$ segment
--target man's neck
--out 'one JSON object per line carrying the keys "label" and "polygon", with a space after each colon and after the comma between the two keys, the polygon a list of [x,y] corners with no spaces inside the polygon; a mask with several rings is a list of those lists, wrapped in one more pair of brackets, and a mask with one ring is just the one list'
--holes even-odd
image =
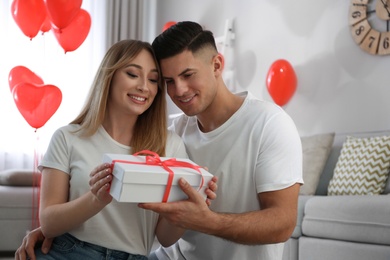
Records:
{"label": "man's neck", "polygon": [[199,127],[203,132],[209,132],[215,130],[227,121],[241,106],[244,100],[245,99],[232,93],[228,89],[224,89],[223,93],[219,93],[213,102],[206,110],[199,114],[197,116]]}

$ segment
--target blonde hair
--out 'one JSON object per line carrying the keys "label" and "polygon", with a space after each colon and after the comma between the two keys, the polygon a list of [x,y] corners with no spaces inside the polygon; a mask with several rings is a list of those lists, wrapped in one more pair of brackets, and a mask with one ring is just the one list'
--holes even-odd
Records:
{"label": "blonde hair", "polygon": [[83,135],[90,136],[94,134],[102,124],[106,114],[106,110],[109,93],[113,76],[116,71],[123,68],[143,50],[147,50],[152,55],[157,67],[159,75],[159,83],[158,91],[152,104],[144,113],[139,116],[136,122],[130,146],[132,147],[132,153],[144,150],[150,150],[156,152],[161,156],[165,156],[167,133],[165,86],[159,65],[155,57],[153,49],[149,43],[136,40],[122,40],[113,45],[107,52],[102,61],[96,74],[87,99],[85,105],[80,113],[70,124],[79,124]]}

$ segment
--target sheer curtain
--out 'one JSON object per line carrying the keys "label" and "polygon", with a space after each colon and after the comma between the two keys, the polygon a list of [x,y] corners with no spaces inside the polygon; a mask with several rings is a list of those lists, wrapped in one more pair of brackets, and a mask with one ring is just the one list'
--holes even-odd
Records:
{"label": "sheer curtain", "polygon": [[128,39],[134,39],[152,42],[155,36],[156,12],[156,0],[150,0],[146,1],[142,0],[112,0],[107,2],[106,10],[107,22],[106,28],[107,32],[106,42],[106,46],[110,46],[119,40]]}
{"label": "sheer curtain", "polygon": [[[25,36],[16,24],[11,14],[11,6],[12,0],[0,0],[0,7],[0,118],[1,125],[0,132],[0,170],[10,165],[14,167],[23,166],[17,162],[26,157],[31,158],[36,150],[41,154],[46,150],[47,146],[54,131],[61,126],[68,124],[79,112],[83,105],[97,68],[107,48],[106,43],[106,4],[111,1],[101,0],[83,1],[82,7],[91,15],[92,25],[87,38],[77,50],[65,54],[63,50],[56,40],[52,32],[40,33],[31,40]],[[62,102],[59,108],[46,124],[36,131],[27,123],[18,110],[11,94],[8,82],[8,76],[11,69],[20,65],[25,66],[42,78],[45,84],[52,84],[58,87],[62,92]]]}
{"label": "sheer curtain", "polygon": [[[2,41],[0,41],[0,120],[1,124],[0,133],[0,170],[11,167],[25,167],[29,165],[35,152],[43,155],[54,131],[58,128],[69,123],[79,112],[82,107],[96,71],[107,49],[114,43],[123,39],[137,39],[151,42],[155,36],[156,0],[87,0],[83,1],[82,6],[91,16],[92,24],[87,38],[77,50],[65,54],[63,50],[56,40],[52,32],[40,33],[31,40],[25,36],[15,22],[11,14],[11,5],[13,0],[0,0],[0,33]],[[62,91],[62,102],[59,108],[44,126],[36,130],[29,125],[18,111],[9,88],[8,77],[10,71],[14,66],[25,66],[42,78],[45,84],[51,84],[57,86]]]}

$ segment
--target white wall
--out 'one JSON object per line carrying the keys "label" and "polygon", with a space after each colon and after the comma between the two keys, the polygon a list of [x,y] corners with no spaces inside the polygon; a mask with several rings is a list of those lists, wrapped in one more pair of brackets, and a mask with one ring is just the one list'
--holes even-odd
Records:
{"label": "white wall", "polygon": [[[258,97],[272,101],[265,84],[268,69],[275,60],[282,58],[288,60],[293,66],[298,78],[297,91],[288,104],[283,107],[295,122],[301,135],[305,135],[333,131],[339,132],[384,130],[390,128],[390,56],[373,56],[362,51],[352,38],[348,23],[348,16],[350,1],[330,0],[203,0],[165,0],[157,2],[157,14],[156,25],[158,34],[167,21],[192,20],[198,22],[218,36],[223,34],[226,19],[234,19],[234,27],[236,35],[233,58],[236,65],[235,70],[237,81],[237,89],[249,90]],[[170,112],[178,112],[174,108]]]}

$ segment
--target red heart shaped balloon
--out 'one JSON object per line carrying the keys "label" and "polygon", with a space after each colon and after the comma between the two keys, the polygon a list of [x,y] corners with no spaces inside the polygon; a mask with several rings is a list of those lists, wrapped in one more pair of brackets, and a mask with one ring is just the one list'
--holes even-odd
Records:
{"label": "red heart shaped balloon", "polygon": [[162,31],[164,31],[171,27],[172,26],[176,24],[176,22],[174,21],[170,21],[166,23],[165,23],[162,29]]}
{"label": "red heart shaped balloon", "polygon": [[283,59],[275,61],[271,66],[268,72],[266,82],[268,91],[275,103],[281,106],[285,105],[291,98],[296,91],[297,79],[294,69],[288,61]]}
{"label": "red heart shaped balloon", "polygon": [[43,0],[14,0],[11,5],[11,9],[12,15],[16,23],[25,35],[31,39],[35,37],[39,31],[43,22],[44,22],[46,15],[46,9]]}
{"label": "red heart shaped balloon", "polygon": [[79,12],[81,8],[82,2],[82,0],[45,0],[45,2],[49,16],[51,21],[58,29],[62,29],[67,27],[69,25]]}
{"label": "red heart shaped balloon", "polygon": [[73,21],[64,29],[52,28],[53,31],[57,40],[61,46],[65,51],[65,53],[69,51],[74,51],[83,43],[87,36],[89,32],[91,25],[91,18],[88,12],[83,9],[82,8]]}
{"label": "red heart shaped balloon", "polygon": [[53,85],[42,85],[40,86],[29,83],[24,82],[16,85],[13,90],[13,97],[16,105],[19,111],[24,118],[28,123],[32,127],[37,129],[43,126],[52,116],[57,110],[61,103],[62,99],[62,93],[60,89]]}
{"label": "red heart shaped balloon", "polygon": [[26,82],[38,85],[43,85],[44,81],[37,75],[25,66],[15,66],[9,73],[8,81],[9,83],[10,91],[12,92],[14,87],[18,84],[24,82]]}

